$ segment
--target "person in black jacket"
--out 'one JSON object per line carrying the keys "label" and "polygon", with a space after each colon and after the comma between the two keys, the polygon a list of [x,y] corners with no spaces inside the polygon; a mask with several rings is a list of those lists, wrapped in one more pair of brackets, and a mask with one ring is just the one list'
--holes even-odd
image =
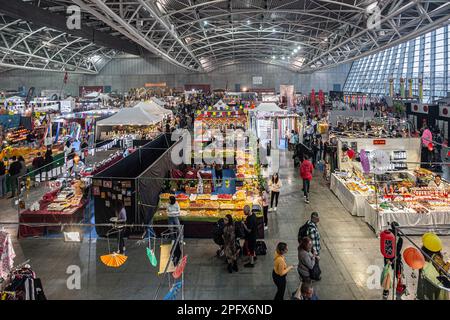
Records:
{"label": "person in black jacket", "polygon": [[6,167],[3,160],[0,160],[0,197],[3,198],[6,194]]}
{"label": "person in black jacket", "polygon": [[17,160],[16,156],[11,157],[13,162],[12,162],[9,169],[9,173],[11,181],[11,187],[12,195],[8,198],[14,198],[16,195],[16,193],[18,185],[18,178],[20,174],[21,168],[21,163]]}

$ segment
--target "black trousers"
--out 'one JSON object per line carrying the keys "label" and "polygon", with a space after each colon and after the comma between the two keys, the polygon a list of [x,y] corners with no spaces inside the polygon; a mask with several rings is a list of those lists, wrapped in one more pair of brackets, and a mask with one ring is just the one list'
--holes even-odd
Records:
{"label": "black trousers", "polygon": [[271,194],[271,208],[273,208],[273,203],[275,198],[275,207],[279,206],[278,205],[278,200],[280,192],[276,192],[272,191]]}
{"label": "black trousers", "polygon": [[266,206],[263,206],[263,207],[264,223],[266,227],[268,224],[268,208],[270,207]]}
{"label": "black trousers", "polygon": [[282,276],[279,275],[275,273],[275,271],[272,272],[272,277],[275,284],[277,288],[277,291],[274,300],[284,300],[285,291],[286,287],[286,275]]}
{"label": "black trousers", "polygon": [[215,172],[217,181],[219,182],[217,183],[221,183],[223,178],[223,170],[217,170]]}
{"label": "black trousers", "polygon": [[303,180],[303,185],[304,197],[305,195],[308,200],[309,198],[310,184],[310,180]]}

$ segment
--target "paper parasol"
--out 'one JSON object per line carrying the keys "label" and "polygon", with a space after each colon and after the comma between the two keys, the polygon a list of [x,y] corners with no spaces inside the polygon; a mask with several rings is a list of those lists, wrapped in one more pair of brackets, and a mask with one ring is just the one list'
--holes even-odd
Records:
{"label": "paper parasol", "polygon": [[151,249],[147,247],[147,256],[149,260],[152,265],[152,266],[156,267],[158,262],[157,263],[157,259],[152,249]]}
{"label": "paper parasol", "polygon": [[128,257],[124,255],[116,253],[111,254],[100,256],[102,263],[109,267],[112,267],[117,268],[124,264],[126,261]]}
{"label": "paper parasol", "polygon": [[371,152],[369,156],[371,171],[376,174],[384,174],[388,169],[390,164],[390,160],[389,157],[385,151],[381,150],[375,150]]}
{"label": "paper parasol", "polygon": [[425,129],[422,135],[421,139],[424,146],[428,146],[429,143],[432,142],[432,134],[430,130],[429,129]]}
{"label": "paper parasol", "polygon": [[176,280],[177,279],[181,276],[184,271],[187,261],[187,254],[186,257],[185,255],[177,266],[174,272],[173,271],[173,276]]}
{"label": "paper parasol", "polygon": [[363,149],[361,149],[360,154],[359,154],[362,167],[363,170],[365,174],[368,174],[370,171],[370,164],[366,151]]}

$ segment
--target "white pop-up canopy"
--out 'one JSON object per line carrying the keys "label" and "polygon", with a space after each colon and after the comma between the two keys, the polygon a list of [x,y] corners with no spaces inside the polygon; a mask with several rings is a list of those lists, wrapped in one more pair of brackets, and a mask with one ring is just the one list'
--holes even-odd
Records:
{"label": "white pop-up canopy", "polygon": [[166,103],[158,98],[156,97],[152,97],[150,100],[154,102],[159,105],[159,106],[164,107]]}
{"label": "white pop-up canopy", "polygon": [[256,108],[251,111],[256,112],[279,112],[283,113],[287,111],[282,109],[275,103],[271,102],[263,102]]}
{"label": "white pop-up canopy", "polygon": [[162,121],[163,117],[159,115],[151,114],[143,108],[138,106],[131,108],[124,108],[114,115],[106,119],[101,120],[97,122],[96,126],[112,126],[121,125],[142,126],[154,124]]}
{"label": "white pop-up canopy", "polygon": [[156,102],[152,101],[148,101],[146,102],[140,102],[136,104],[135,108],[139,107],[146,111],[148,113],[152,115],[163,116],[161,117],[173,115],[173,111],[164,108],[157,104]]}
{"label": "white pop-up canopy", "polygon": [[225,109],[228,105],[221,100],[219,100],[213,107],[213,109]]}

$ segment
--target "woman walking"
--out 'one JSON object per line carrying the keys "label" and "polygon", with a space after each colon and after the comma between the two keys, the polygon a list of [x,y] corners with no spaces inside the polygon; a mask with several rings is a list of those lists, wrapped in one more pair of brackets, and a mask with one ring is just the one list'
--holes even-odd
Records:
{"label": "woman walking", "polygon": [[[270,211],[277,211],[278,202],[280,191],[282,184],[278,174],[279,173],[275,173],[269,182],[269,186],[271,193],[271,207]],[[275,199],[275,207],[273,206],[274,202]]]}
{"label": "woman walking", "polygon": [[287,243],[281,242],[277,246],[274,261],[274,266],[273,270],[272,275],[273,280],[277,288],[277,291],[274,300],[284,300],[284,296],[286,287],[286,277],[288,273],[292,270],[293,266],[287,266],[285,258],[285,255],[288,251]]}
{"label": "woman walking", "polygon": [[[179,226],[180,224],[179,220],[180,212],[180,207],[176,200],[175,196],[170,196],[169,200],[169,204],[167,209],[168,217],[168,222],[170,226],[174,225],[175,226]],[[178,229],[176,228],[171,228],[171,238],[175,240],[177,237],[178,233]]]}
{"label": "woman walking", "polygon": [[305,203],[309,203],[309,198],[310,184],[312,179],[312,175],[314,168],[313,164],[308,160],[308,155],[305,155],[305,159],[303,161],[300,166],[300,175],[303,181],[303,189],[305,201]]}
{"label": "woman walking", "polygon": [[228,270],[231,274],[233,271],[238,272],[237,259],[236,236],[234,222],[232,216],[228,213],[224,218],[224,228],[223,232],[224,246],[224,251],[228,264]]}

